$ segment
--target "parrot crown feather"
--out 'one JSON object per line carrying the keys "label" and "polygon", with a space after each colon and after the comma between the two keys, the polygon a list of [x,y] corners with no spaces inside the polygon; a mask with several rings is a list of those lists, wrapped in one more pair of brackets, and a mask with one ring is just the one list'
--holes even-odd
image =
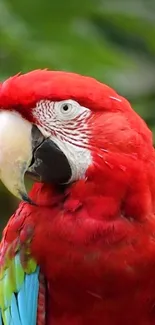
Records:
{"label": "parrot crown feather", "polygon": [[[113,123],[117,130],[121,129],[121,132],[126,125],[128,129],[128,135],[134,131],[137,135],[141,136],[144,142],[142,150],[147,150],[146,145],[152,145],[152,135],[150,131],[143,120],[135,113],[126,99],[118,95],[115,90],[100,82],[93,78],[79,75],[74,73],[58,71],[36,70],[25,74],[18,74],[6,80],[0,87],[0,108],[5,109],[18,111],[25,118],[31,122],[38,122],[33,114],[33,109],[35,109],[36,105],[46,100],[53,101],[74,100],[83,106],[88,108],[93,112],[97,112],[103,114],[102,124],[102,128],[104,128],[104,113],[106,118],[108,113],[114,114],[115,123]],[[137,148],[136,135],[132,140]],[[109,128],[109,133],[111,133],[110,125],[105,127]],[[98,130],[101,131],[101,126]]]}

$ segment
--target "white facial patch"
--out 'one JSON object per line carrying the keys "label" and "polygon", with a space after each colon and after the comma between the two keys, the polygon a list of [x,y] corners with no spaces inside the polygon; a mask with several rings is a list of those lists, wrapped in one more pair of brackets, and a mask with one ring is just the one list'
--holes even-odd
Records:
{"label": "white facial patch", "polygon": [[87,121],[91,114],[91,112],[88,108],[81,106],[76,102],[72,100],[68,100],[57,102],[52,102],[48,100],[44,100],[37,103],[36,107],[33,110],[33,114],[35,118],[39,123],[40,126],[38,126],[43,135],[50,138],[61,150],[67,158],[71,168],[72,172],[72,176],[69,182],[79,179],[84,178],[87,168],[91,165],[92,161],[91,153],[88,147],[89,141],[90,132]]}

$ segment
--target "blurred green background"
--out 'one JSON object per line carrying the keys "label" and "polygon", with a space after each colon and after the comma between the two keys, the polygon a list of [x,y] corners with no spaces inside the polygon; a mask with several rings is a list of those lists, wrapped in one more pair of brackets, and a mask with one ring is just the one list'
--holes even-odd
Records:
{"label": "blurred green background", "polygon": [[[73,71],[93,76],[98,79],[114,87],[120,94],[125,96],[131,101],[134,108],[146,121],[155,134],[155,0],[66,0],[29,0],[25,1],[17,0],[0,0],[0,79],[1,81],[11,75],[15,74],[20,71],[25,72],[37,68],[46,68]],[[5,189],[3,185],[0,185],[0,232],[11,214],[15,209],[18,203],[16,199]]]}

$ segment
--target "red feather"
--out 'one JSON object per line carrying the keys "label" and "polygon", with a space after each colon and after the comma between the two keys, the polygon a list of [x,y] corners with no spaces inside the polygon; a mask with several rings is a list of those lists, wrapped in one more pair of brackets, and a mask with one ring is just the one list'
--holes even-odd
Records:
{"label": "red feather", "polygon": [[[20,75],[7,80],[2,86],[0,98],[0,106],[7,109],[16,109],[21,111],[24,117],[31,119],[31,111],[38,100],[43,99],[59,100],[68,99],[74,99],[83,105],[91,109],[93,113],[88,123],[91,130],[91,136],[89,140],[89,146],[92,152],[93,162],[87,171],[87,178],[71,185],[63,191],[45,184],[35,184],[30,195],[37,206],[31,206],[23,202],[19,209],[9,222],[4,234],[6,242],[12,242],[19,234],[22,241],[29,226],[33,231],[31,246],[31,251],[47,280],[47,325],[151,325],[155,325],[155,155],[152,143],[152,135],[143,121],[133,112],[129,103],[110,88],[90,78],[63,72],[37,71],[25,75]],[[44,304],[42,293],[40,292],[40,305]]]}

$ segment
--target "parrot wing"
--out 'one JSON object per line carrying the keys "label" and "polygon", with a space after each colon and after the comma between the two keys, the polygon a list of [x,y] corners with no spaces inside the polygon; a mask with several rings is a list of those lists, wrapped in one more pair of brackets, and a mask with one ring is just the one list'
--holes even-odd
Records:
{"label": "parrot wing", "polygon": [[20,246],[18,242],[13,242],[13,246],[10,244],[6,243],[4,238],[0,246],[0,325],[36,325],[37,319],[38,300],[39,290],[39,268],[34,259],[30,255],[28,248],[24,249]]}

